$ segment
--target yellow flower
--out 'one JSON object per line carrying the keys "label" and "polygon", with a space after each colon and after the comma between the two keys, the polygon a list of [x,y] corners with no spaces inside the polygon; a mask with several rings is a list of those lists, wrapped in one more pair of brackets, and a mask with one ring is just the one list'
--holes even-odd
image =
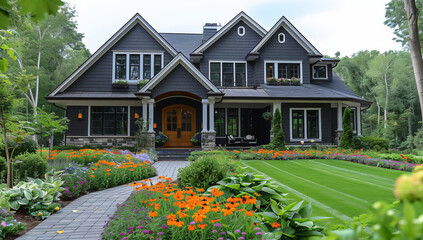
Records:
{"label": "yellow flower", "polygon": [[58,211],[60,208],[58,207],[57,206],[54,210]]}
{"label": "yellow flower", "polygon": [[312,140],[311,139],[311,143],[314,143],[316,141]]}

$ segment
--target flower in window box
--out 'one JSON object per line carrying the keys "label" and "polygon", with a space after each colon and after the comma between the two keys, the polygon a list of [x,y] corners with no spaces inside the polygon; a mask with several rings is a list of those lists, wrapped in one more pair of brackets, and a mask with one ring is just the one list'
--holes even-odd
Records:
{"label": "flower in window box", "polygon": [[267,78],[267,82],[270,83],[274,83],[278,82],[276,78],[270,77],[272,78]]}
{"label": "flower in window box", "polygon": [[112,83],[112,85],[113,87],[118,88],[127,88],[128,86],[129,85],[127,80],[118,80]]}
{"label": "flower in window box", "polygon": [[149,79],[141,79],[143,80],[139,80],[138,83],[138,88],[140,89],[146,85],[148,83]]}

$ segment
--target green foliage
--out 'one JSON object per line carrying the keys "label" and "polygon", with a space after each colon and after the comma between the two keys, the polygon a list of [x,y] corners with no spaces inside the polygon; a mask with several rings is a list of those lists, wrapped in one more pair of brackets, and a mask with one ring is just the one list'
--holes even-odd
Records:
{"label": "green foliage", "polygon": [[138,88],[140,89],[146,85],[148,83],[149,79],[142,79],[144,80],[139,80],[138,83]]}
{"label": "green foliage", "polygon": [[353,146],[353,133],[351,119],[351,111],[347,106],[344,111],[342,122],[342,126],[343,130],[341,137],[341,142],[340,146],[345,149],[352,148]]}
{"label": "green foliage", "polygon": [[44,177],[45,173],[47,172],[48,164],[46,159],[42,158],[39,154],[33,153],[25,153],[20,155],[19,155],[14,158],[13,166],[14,172],[15,172],[14,177],[19,180],[25,180],[27,176],[28,177],[35,178],[40,178]]}
{"label": "green foliage", "polygon": [[165,135],[162,131],[158,131],[160,132],[156,135],[155,139],[155,143],[160,145],[166,143],[169,139],[167,135]]}
{"label": "green foliage", "polygon": [[371,137],[361,137],[360,139],[363,143],[363,144],[366,148],[376,150],[374,151],[379,151],[383,149],[388,150],[389,148],[389,142],[387,139]]}
{"label": "green foliage", "polygon": [[67,174],[62,176],[62,181],[63,179],[64,183],[62,186],[64,189],[62,197],[63,199],[68,200],[75,199],[82,195],[86,194],[85,193],[89,188],[89,183],[87,179],[87,175],[84,174],[79,172],[76,172],[72,174]]}
{"label": "green foliage", "polygon": [[239,155],[240,160],[252,160],[257,159],[257,154],[246,152],[241,152]]}
{"label": "green foliage", "polygon": [[414,139],[414,144],[418,150],[423,150],[423,128],[420,128],[417,132]]}
{"label": "green foliage", "polygon": [[6,173],[7,167],[6,159],[4,157],[0,156],[0,182],[1,184],[4,180],[7,172]]}
{"label": "green foliage", "polygon": [[269,144],[269,148],[276,150],[284,150],[285,148],[285,138],[284,133],[282,127],[282,117],[279,109],[277,108],[276,108],[273,119],[273,137],[270,143]]}
{"label": "green foliage", "polygon": [[4,224],[6,226],[0,225],[0,239],[4,239],[7,235],[17,234],[17,233],[26,229],[26,224],[24,223],[18,222],[13,218],[13,214],[5,208],[0,208],[0,223]]}
{"label": "green foliage", "polygon": [[191,163],[190,165],[184,168],[179,170],[178,175],[178,185],[181,187],[193,187],[206,189],[215,184],[226,176],[228,169],[224,164],[218,162],[214,157],[210,156],[204,156]]}

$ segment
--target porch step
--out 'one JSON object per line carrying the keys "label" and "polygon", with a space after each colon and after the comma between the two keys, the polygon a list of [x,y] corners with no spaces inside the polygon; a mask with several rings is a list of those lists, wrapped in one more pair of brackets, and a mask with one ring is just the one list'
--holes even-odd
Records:
{"label": "porch step", "polygon": [[158,156],[158,161],[187,161],[187,157],[189,157],[191,152],[201,150],[200,148],[184,149],[172,149],[163,148],[159,149],[156,149]]}

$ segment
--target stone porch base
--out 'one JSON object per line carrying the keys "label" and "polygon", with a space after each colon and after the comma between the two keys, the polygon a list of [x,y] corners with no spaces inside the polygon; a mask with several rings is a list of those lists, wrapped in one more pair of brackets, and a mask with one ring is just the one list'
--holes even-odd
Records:
{"label": "stone porch base", "polygon": [[124,136],[112,137],[99,136],[94,137],[80,136],[67,136],[66,139],[66,144],[68,145],[72,145],[79,146],[81,147],[85,145],[96,146],[125,146],[132,147],[136,145],[136,142],[135,137],[131,136],[131,137]]}

